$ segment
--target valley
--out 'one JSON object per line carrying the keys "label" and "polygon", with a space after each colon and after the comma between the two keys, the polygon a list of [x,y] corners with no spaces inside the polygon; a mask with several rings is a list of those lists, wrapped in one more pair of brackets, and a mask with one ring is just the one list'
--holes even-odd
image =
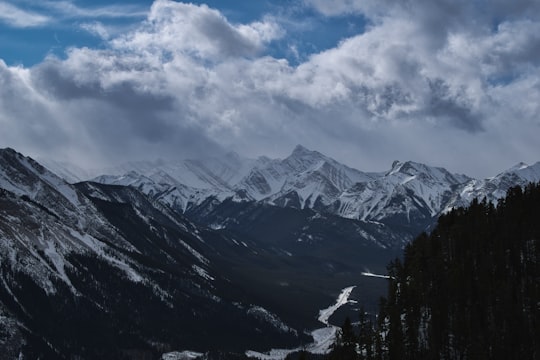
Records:
{"label": "valley", "polygon": [[360,306],[375,314],[379,297],[387,291],[386,265],[401,254],[402,247],[423,230],[429,231],[439,215],[478,196],[496,200],[511,186],[540,180],[539,165],[515,167],[489,179],[480,180],[411,162],[395,162],[387,173],[362,172],[345,166],[321,154],[298,146],[287,159],[243,159],[236,155],[170,164],[132,164],[118,169],[127,173],[101,176],[71,183],[54,174],[66,174],[66,169],[49,169],[11,149],[0,150],[0,314],[7,329],[0,335],[0,346],[11,354],[23,354],[28,357],[57,358],[72,354],[85,358],[127,358],[156,357],[185,349],[215,357],[262,353],[275,349],[294,349],[304,343],[313,353],[326,353],[336,327],[347,316],[354,317]]}

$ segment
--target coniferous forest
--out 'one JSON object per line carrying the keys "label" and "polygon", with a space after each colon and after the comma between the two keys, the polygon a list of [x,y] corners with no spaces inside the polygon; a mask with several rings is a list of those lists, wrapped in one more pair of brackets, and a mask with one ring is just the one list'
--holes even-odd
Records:
{"label": "coniferous forest", "polygon": [[403,259],[396,259],[388,265],[390,278],[387,298],[381,299],[379,316],[371,318],[361,311],[359,326],[353,330],[349,319],[345,322],[330,358],[339,359],[540,359],[540,184],[532,184],[524,188],[516,187],[509,190],[506,197],[495,204],[476,200],[467,208],[458,208],[440,217],[436,226],[430,234],[423,233],[405,248]]}

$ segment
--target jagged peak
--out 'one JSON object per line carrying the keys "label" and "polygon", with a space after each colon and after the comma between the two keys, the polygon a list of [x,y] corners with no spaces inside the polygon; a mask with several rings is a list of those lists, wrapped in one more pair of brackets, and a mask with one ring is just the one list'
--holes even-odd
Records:
{"label": "jagged peak", "polygon": [[392,168],[392,170],[397,168],[403,165],[403,163],[402,162],[398,160],[394,160],[392,163],[391,170]]}
{"label": "jagged peak", "polygon": [[392,163],[392,169],[387,172],[386,176],[393,175],[399,173],[409,175],[425,174],[431,176],[439,177],[440,176],[449,176],[447,175],[455,176],[444,168],[431,166],[425,164],[412,161],[408,161],[402,162],[397,160]]}
{"label": "jagged peak", "polygon": [[17,153],[18,155],[18,152],[12,148],[10,147],[5,147],[7,148],[2,148],[0,149],[0,153],[4,152],[11,153]]}
{"label": "jagged peak", "polygon": [[528,167],[529,167],[529,165],[523,162],[520,162],[518,163],[506,171],[508,171],[508,172],[520,170],[524,169]]}
{"label": "jagged peak", "polygon": [[318,152],[310,150],[303,146],[299,144],[297,144],[292,153],[292,155],[300,155],[313,154]]}
{"label": "jagged peak", "polygon": [[400,172],[401,168],[403,167],[404,163],[398,160],[394,160],[392,163],[391,168],[387,173],[386,175],[392,175],[397,173]]}
{"label": "jagged peak", "polygon": [[296,154],[300,154],[311,153],[311,150],[302,145],[299,144],[295,146],[293,152],[291,153]]}
{"label": "jagged peak", "polygon": [[0,156],[7,157],[5,156],[13,158],[14,157],[24,157],[23,155],[12,148],[8,147],[1,149],[0,150]]}
{"label": "jagged peak", "polygon": [[302,161],[307,160],[311,162],[317,161],[315,162],[323,161],[332,163],[336,161],[328,157],[317,151],[308,149],[301,145],[297,145],[291,154],[287,159],[292,159],[297,160],[301,159]]}

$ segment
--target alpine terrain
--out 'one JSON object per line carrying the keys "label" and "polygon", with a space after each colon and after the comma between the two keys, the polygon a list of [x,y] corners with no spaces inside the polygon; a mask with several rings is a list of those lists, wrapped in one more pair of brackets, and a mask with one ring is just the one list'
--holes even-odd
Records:
{"label": "alpine terrain", "polygon": [[[12,149],[0,149],[0,349],[7,358],[103,358],[120,359],[158,358],[163,354],[191,350],[211,358],[243,356],[248,349],[262,352],[275,348],[294,348],[315,341],[314,352],[327,353],[336,333],[332,325],[361,304],[369,311],[376,311],[379,296],[387,289],[386,266],[419,232],[432,229],[439,216],[480,198],[497,201],[513,186],[540,180],[540,162],[532,166],[520,164],[490,179],[479,180],[442,169],[412,162],[394,162],[388,172],[364,172],[346,166],[318,152],[299,146],[286,159],[245,159],[231,152],[220,157],[170,162],[165,161],[130,163],[108,171],[106,176],[57,162],[45,161],[47,168]],[[322,325],[325,332],[311,332]],[[339,298],[337,306],[327,308]]]}

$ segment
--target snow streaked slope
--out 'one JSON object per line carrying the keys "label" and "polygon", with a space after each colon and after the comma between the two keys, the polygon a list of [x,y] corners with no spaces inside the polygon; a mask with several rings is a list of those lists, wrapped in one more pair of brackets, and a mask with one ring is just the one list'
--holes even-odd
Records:
{"label": "snow streaked slope", "polygon": [[105,175],[95,178],[94,181],[99,183],[112,185],[127,186],[133,187],[152,198],[182,213],[186,211],[191,206],[200,204],[205,199],[212,195],[216,196],[230,193],[229,192],[217,190],[219,189],[197,188],[190,187],[181,183],[168,174],[160,170],[148,176],[146,176],[133,171],[120,176]]}
{"label": "snow streaked slope", "polygon": [[357,182],[374,180],[381,174],[364,173],[346,166],[318,152],[309,150],[301,146],[297,146],[290,156],[282,160],[263,157],[256,159],[243,159],[233,152],[218,158],[209,158],[198,160],[190,160],[174,163],[162,163],[152,168],[144,168],[128,172],[123,175],[101,176],[94,180],[101,183],[128,185],[136,187],[145,193],[159,199],[183,212],[190,206],[199,204],[206,198],[212,196],[222,200],[235,196],[239,201],[254,200],[281,206],[291,206],[299,208],[317,208],[329,205],[345,190]]}
{"label": "snow streaked slope", "polygon": [[524,163],[520,163],[503,172],[491,178],[480,180],[472,179],[468,182],[462,185],[455,193],[443,211],[447,211],[454,207],[467,206],[474,198],[482,199],[486,198],[487,200],[495,203],[506,195],[507,190],[515,186],[524,186],[532,182],[540,182],[540,161],[530,166]]}
{"label": "snow streaked slope", "polygon": [[456,206],[466,206],[476,197],[495,201],[503,196],[510,186],[523,185],[531,181],[540,181],[540,163],[531,166],[521,163],[493,178],[482,180],[473,179],[465,175],[454,174],[440,167],[434,167],[410,161],[393,163],[391,169],[385,173],[363,172],[346,166],[316,151],[312,151],[298,145],[286,159],[271,159],[263,156],[256,159],[245,159],[231,152],[218,157],[172,162],[144,162],[127,164],[121,169],[131,169],[122,175],[102,176],[95,180],[102,183],[133,186],[154,199],[183,213],[199,206],[206,206],[210,200],[216,204],[230,198],[236,201],[254,201],[275,206],[302,209],[308,208],[349,218],[405,226],[416,232],[428,228],[440,214]]}
{"label": "snow streaked slope", "polygon": [[[138,162],[127,163],[112,171],[103,174],[113,175],[109,178],[101,177],[97,178],[104,181],[125,176],[129,174],[138,174],[150,179],[156,183],[174,185],[181,184],[187,187],[197,189],[207,189],[223,191],[230,191],[234,185],[242,179],[251,169],[256,160],[241,158],[237,153],[227,153],[222,156],[174,161]],[[106,168],[104,171],[111,170]]]}
{"label": "snow streaked slope", "polygon": [[425,220],[435,217],[447,203],[458,186],[470,180],[470,178],[463,175],[452,174],[443,168],[433,167],[413,162],[403,162],[396,161],[385,175],[372,181],[360,183],[343,192],[332,208],[340,215],[349,218],[357,218],[365,220],[382,221],[390,218],[399,217],[406,223]]}
{"label": "snow streaked slope", "polygon": [[[51,352],[58,354],[47,358],[64,357],[86,351],[96,351],[87,358],[98,358],[97,353],[120,354],[123,344],[109,334],[121,334],[131,344],[143,344],[147,349],[150,340],[159,336],[159,346],[183,348],[189,344],[212,345],[218,334],[227,333],[251,343],[265,343],[252,336],[252,326],[256,326],[266,334],[273,334],[280,339],[297,338],[296,331],[285,333],[261,316],[252,316],[234,305],[240,303],[253,304],[251,294],[236,290],[245,285],[223,275],[227,268],[217,267],[232,256],[239,257],[245,254],[244,248],[231,243],[216,233],[198,227],[170,208],[153,200],[133,187],[106,185],[88,182],[70,185],[32,160],[10,149],[0,150],[0,271],[0,321],[16,334],[19,328],[27,330],[22,337],[25,343],[24,355],[34,359],[36,353]],[[93,324],[100,329],[89,336],[85,329]],[[191,331],[181,337],[169,338],[166,334],[182,334],[186,327]],[[24,337],[28,333],[39,335],[37,339]],[[0,344],[6,337],[4,331],[0,336]],[[204,343],[206,333],[212,344]]]}
{"label": "snow streaked slope", "polygon": [[[272,160],[260,161],[250,173],[236,188],[245,189],[249,195],[255,199],[282,206],[292,206],[313,208],[330,204],[341,192],[358,182],[372,180],[379,175],[366,173],[350,168],[316,151],[311,151],[299,145],[293,151],[291,155],[283,160]],[[293,192],[292,197],[298,199],[293,202],[289,200]]]}
{"label": "snow streaked slope", "polygon": [[233,189],[234,185],[249,172],[256,161],[242,158],[234,153],[228,153],[223,156],[196,160],[187,160],[175,162],[157,162],[152,165],[148,163],[133,163],[122,166],[130,170],[120,175],[115,174],[96,177],[93,181],[105,184],[133,186],[152,198],[183,213],[190,207],[198,205],[211,196],[221,201],[230,197],[240,200],[245,199],[245,192],[238,192]]}
{"label": "snow streaked slope", "polygon": [[[106,222],[89,200],[64,180],[55,175],[33,160],[22,155],[11,149],[1,149],[0,154],[0,187],[17,196],[23,200],[31,202],[39,206],[46,208],[48,212],[59,219],[65,225],[79,231],[85,231],[91,228],[94,235],[108,231]],[[129,248],[129,244],[118,242],[119,246]]]}
{"label": "snow streaked slope", "polygon": [[[31,276],[48,292],[55,292],[54,281],[60,280],[77,293],[65,271],[74,268],[69,259],[71,254],[92,254],[103,259],[119,270],[125,273],[127,278],[137,282],[144,280],[129,259],[117,253],[117,250],[136,252],[136,248],[116,229],[96,207],[91,200],[77,189],[46,169],[30,158],[24,156],[11,149],[1,149],[0,154],[0,189],[1,193],[0,222],[0,256],[14,267]],[[16,261],[17,258],[24,258],[24,262]],[[100,240],[107,239],[107,243]]]}
{"label": "snow streaked slope", "polygon": [[[119,250],[132,253],[141,253],[133,243],[133,237],[129,237],[115,225],[111,223],[106,212],[96,206],[95,199],[108,203],[128,204],[137,221],[157,231],[156,219],[168,223],[172,227],[191,234],[197,239],[196,229],[188,227],[177,219],[178,214],[165,207],[158,209],[143,195],[136,190],[125,187],[119,187],[106,193],[100,186],[84,183],[71,185],[55,175],[30,158],[25,157],[11,149],[2,149],[0,153],[0,240],[0,257],[34,278],[48,292],[55,292],[54,279],[62,281],[77,293],[65,271],[75,267],[70,260],[72,254],[90,254],[106,261],[116,268],[125,273],[127,278],[138,283],[145,280],[131,259],[121,254]],[[183,246],[186,258],[190,258],[190,263],[200,263],[205,266],[208,261],[184,241],[176,239],[176,243]],[[21,257],[26,260],[22,263],[16,259]]]}

